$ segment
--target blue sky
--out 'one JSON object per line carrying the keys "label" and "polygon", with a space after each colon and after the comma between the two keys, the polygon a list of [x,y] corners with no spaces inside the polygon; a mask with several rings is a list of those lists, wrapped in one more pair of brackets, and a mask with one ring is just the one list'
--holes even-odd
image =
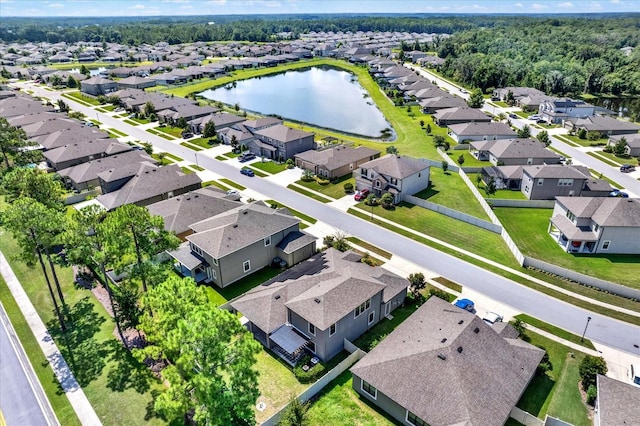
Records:
{"label": "blue sky", "polygon": [[273,0],[73,0],[0,0],[0,16],[116,16],[205,15],[275,13],[413,13],[557,13],[640,12],[640,1],[635,0],[447,0]]}

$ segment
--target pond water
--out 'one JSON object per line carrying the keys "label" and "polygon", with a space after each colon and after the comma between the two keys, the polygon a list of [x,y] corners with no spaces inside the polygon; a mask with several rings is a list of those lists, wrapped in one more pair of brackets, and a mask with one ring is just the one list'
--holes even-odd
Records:
{"label": "pond water", "polygon": [[614,111],[618,116],[631,118],[640,117],[640,97],[600,97],[586,102],[589,102],[595,105]]}
{"label": "pond water", "polygon": [[[105,67],[100,67],[98,68],[89,70],[91,78],[92,77],[93,77],[103,72],[103,71],[107,71]],[[70,70],[69,71],[69,72],[80,73],[80,68],[75,68]]]}
{"label": "pond water", "polygon": [[392,128],[366,91],[358,82],[356,77],[348,72],[327,67],[315,67],[303,70],[298,70],[238,81],[225,87],[207,90],[199,94],[203,97],[232,105],[239,104],[242,109],[266,115],[274,115],[324,128],[333,129],[340,132],[370,137],[380,137],[382,130]]}

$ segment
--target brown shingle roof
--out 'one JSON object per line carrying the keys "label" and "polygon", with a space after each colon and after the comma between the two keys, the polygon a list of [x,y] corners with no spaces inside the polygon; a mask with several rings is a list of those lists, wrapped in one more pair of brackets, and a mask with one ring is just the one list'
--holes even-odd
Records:
{"label": "brown shingle roof", "polygon": [[360,165],[360,169],[370,169],[374,170],[379,174],[395,178],[402,179],[429,168],[427,164],[415,158],[405,156],[387,155],[382,157],[381,157]]}

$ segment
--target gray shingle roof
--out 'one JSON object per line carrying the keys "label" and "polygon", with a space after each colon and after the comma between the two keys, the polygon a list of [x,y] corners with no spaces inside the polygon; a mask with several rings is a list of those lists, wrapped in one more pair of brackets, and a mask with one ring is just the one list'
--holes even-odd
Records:
{"label": "gray shingle roof", "polygon": [[478,317],[433,296],[370,352],[351,368],[352,373],[369,383],[385,395],[429,424],[438,425],[498,425],[504,423],[526,387],[543,355],[544,351],[520,340],[502,337]]}
{"label": "gray shingle roof", "polygon": [[591,116],[589,117],[569,120],[578,127],[583,127],[587,130],[592,131],[598,131],[605,132],[610,130],[621,131],[628,131],[631,133],[637,133],[640,129],[639,125],[629,122],[605,116]]}
{"label": "gray shingle roof", "polygon": [[106,157],[87,162],[57,171],[61,176],[65,176],[77,184],[90,181],[96,179],[99,173],[116,168],[120,168],[129,164],[135,164],[139,169],[139,163],[145,161],[152,164],[157,164],[157,161],[148,155],[137,151],[128,151],[121,154]]}
{"label": "gray shingle roof", "polygon": [[640,419],[640,388],[602,375],[597,375],[598,403],[598,413],[600,420],[600,425],[607,425],[616,426],[631,425]]}
{"label": "gray shingle roof", "polygon": [[314,164],[323,166],[329,170],[334,170],[346,165],[364,160],[381,153],[379,151],[362,146],[354,148],[346,146],[338,146],[332,148],[321,150],[309,150],[295,155],[295,158],[299,158],[304,161],[310,162]]}
{"label": "gray shingle roof", "polygon": [[[371,267],[358,261],[361,257],[350,251],[343,253],[331,248],[295,266],[269,281],[231,302],[232,306],[260,328],[269,334],[287,321],[287,307],[315,325],[319,330],[323,330],[352,312],[358,306],[379,291],[383,291],[384,300],[389,300],[407,288],[409,284],[407,280],[397,276],[379,267]],[[321,300],[318,304],[315,299]]]}
{"label": "gray shingle roof", "polygon": [[313,137],[313,133],[303,131],[298,129],[294,129],[281,124],[277,124],[257,131],[255,133],[262,136],[278,141],[286,143],[298,140],[309,136]]}
{"label": "gray shingle roof", "polygon": [[428,165],[417,159],[406,156],[387,155],[382,157],[381,157],[360,165],[360,169],[368,169],[375,170],[377,173],[394,178],[401,179],[411,176],[421,171],[429,169]]}
{"label": "gray shingle roof", "polygon": [[588,177],[584,172],[571,166],[559,165],[532,165],[523,167],[523,172],[533,178],[549,178],[578,179],[582,179],[586,180]]}
{"label": "gray shingle roof", "polygon": [[608,197],[556,197],[556,201],[564,206],[577,217],[584,218],[590,218],[596,222],[599,226],[634,227],[640,227],[640,199],[630,198]]}
{"label": "gray shingle roof", "polygon": [[95,129],[95,127],[79,126],[74,126],[68,129],[60,130],[33,138],[31,139],[41,144],[46,149],[51,149],[70,144],[84,142],[88,140],[104,139],[108,139],[109,137],[108,133],[104,131]]}
{"label": "gray shingle roof", "polygon": [[501,136],[501,138],[508,138],[516,136],[516,132],[512,130],[510,126],[505,123],[487,122],[472,122],[470,123],[452,124],[448,126],[451,132],[461,137],[466,136]]}
{"label": "gray shingle roof", "polygon": [[501,139],[493,141],[485,141],[471,142],[471,146],[479,150],[488,151],[494,156],[499,159],[504,158],[542,158],[555,159],[559,160],[560,156],[554,152],[547,149],[544,144],[536,140],[530,139]]}
{"label": "gray shingle roof", "polygon": [[491,121],[491,118],[481,111],[480,110],[467,107],[456,107],[452,108],[448,108],[442,109],[433,114],[434,119],[447,121],[448,120],[455,120],[478,121]]}
{"label": "gray shingle roof", "polygon": [[125,152],[131,150],[131,146],[121,143],[114,139],[97,139],[71,144],[45,151],[43,155],[49,160],[54,163],[79,159],[93,155],[95,156],[103,154],[107,156]]}

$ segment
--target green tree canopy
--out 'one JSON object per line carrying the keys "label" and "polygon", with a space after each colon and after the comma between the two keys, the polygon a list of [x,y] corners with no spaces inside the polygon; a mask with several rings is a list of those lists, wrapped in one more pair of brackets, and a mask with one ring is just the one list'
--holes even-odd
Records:
{"label": "green tree canopy", "polygon": [[467,101],[468,106],[472,108],[477,108],[475,109],[481,108],[484,104],[484,98],[481,89],[477,88],[471,92],[471,93]]}
{"label": "green tree canopy", "polygon": [[63,188],[59,180],[59,176],[55,174],[45,172],[36,168],[16,168],[6,173],[2,181],[2,191],[9,203],[20,198],[30,198],[50,208],[60,210],[64,209],[62,201]]}
{"label": "green tree canopy", "polygon": [[[10,159],[18,165],[24,165],[31,161],[39,160],[42,157],[40,151],[23,150],[38,144],[27,140],[27,137],[23,130],[10,125],[5,118],[0,117],[0,151],[2,154],[5,165],[7,169],[13,165]],[[32,151],[38,154],[35,157],[32,153]]]}

